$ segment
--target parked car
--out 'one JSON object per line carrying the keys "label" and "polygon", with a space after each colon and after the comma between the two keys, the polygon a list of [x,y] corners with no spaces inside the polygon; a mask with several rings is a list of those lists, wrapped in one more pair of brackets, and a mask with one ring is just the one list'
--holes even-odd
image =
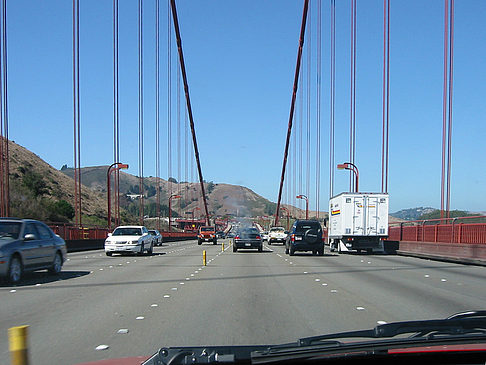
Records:
{"label": "parked car", "polygon": [[322,239],[322,228],[319,222],[315,220],[296,220],[292,226],[285,243],[285,253],[292,256],[297,251],[312,251],[313,254],[322,256],[324,253],[324,243]]}
{"label": "parked car", "polygon": [[258,229],[254,228],[245,228],[236,233],[234,238],[233,245],[233,252],[237,252],[238,249],[258,249],[258,253],[263,251],[263,241]]}
{"label": "parked car", "polygon": [[198,237],[198,245],[201,245],[203,241],[204,242],[212,242],[215,246],[217,243],[217,238],[214,226],[201,226],[199,230]]}
{"label": "parked car", "polygon": [[148,230],[149,234],[153,237],[153,240],[154,246],[162,246],[163,241],[163,237],[158,230]]}
{"label": "parked car", "polygon": [[21,279],[24,272],[45,269],[54,274],[59,274],[67,257],[67,253],[66,244],[64,240],[53,232],[47,225],[39,221],[27,219],[0,218],[0,277],[6,277],[9,282],[16,285]]}
{"label": "parked car", "polygon": [[284,243],[287,237],[287,233],[283,227],[272,227],[269,232],[268,239],[268,244],[270,245],[277,242]]}
{"label": "parked car", "polygon": [[107,256],[112,256],[113,253],[137,253],[141,255],[146,251],[151,255],[153,251],[153,239],[145,226],[121,226],[116,228],[113,232],[108,234],[108,237],[105,241],[105,252]]}

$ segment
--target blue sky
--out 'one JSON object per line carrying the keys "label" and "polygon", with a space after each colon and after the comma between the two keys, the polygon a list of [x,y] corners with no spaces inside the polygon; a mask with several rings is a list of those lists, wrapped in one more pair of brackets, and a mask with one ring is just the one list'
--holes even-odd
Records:
{"label": "blue sky", "polygon": [[[276,202],[288,119],[303,2],[295,0],[242,1],[232,0],[181,0],[177,3],[195,123],[204,177],[209,181],[244,185]],[[394,0],[391,5],[390,108],[390,171],[389,187],[391,210],[420,206],[440,207],[440,195],[443,55],[443,0],[416,1]],[[8,2],[8,45],[10,138],[34,152],[58,169],[64,164],[73,165],[72,108],[72,1],[62,0],[37,1],[17,0]],[[451,205],[453,209],[486,210],[485,116],[486,112],[486,2],[481,0],[456,0],[455,21],[452,184]],[[81,0],[81,166],[106,165],[113,162],[112,116],[112,0]],[[381,187],[381,126],[383,1],[379,0],[359,0],[358,5],[356,112],[357,134],[357,164],[360,170],[360,191],[379,191]],[[121,161],[130,164],[130,172],[137,175],[138,107],[137,0],[120,0],[120,103]],[[349,1],[337,0],[336,89],[336,163],[348,160],[349,118],[349,40],[350,16]],[[145,176],[155,175],[155,45],[154,0],[144,0],[144,70]],[[329,195],[329,2],[322,2],[321,166],[320,209],[326,209]],[[160,68],[161,176],[167,179],[167,0],[161,0]],[[316,0],[311,2],[311,83],[311,188],[309,193],[311,209],[315,207],[316,35]],[[185,180],[184,165],[179,173],[176,167],[177,103],[176,49],[173,47],[172,136],[172,176]],[[336,170],[335,193],[348,189],[348,174]],[[181,129],[184,134],[184,100],[181,94]],[[297,131],[301,106],[298,102],[296,113]],[[295,189],[295,193],[305,193],[305,177],[302,189]],[[306,82],[306,61],[301,82]],[[305,137],[306,112],[303,117]],[[304,148],[303,159],[308,160]],[[304,110],[307,96],[304,92]]]}

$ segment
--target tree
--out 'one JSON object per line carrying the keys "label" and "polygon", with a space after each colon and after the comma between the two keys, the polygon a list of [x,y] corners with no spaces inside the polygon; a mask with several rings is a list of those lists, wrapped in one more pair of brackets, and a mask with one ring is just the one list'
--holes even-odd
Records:
{"label": "tree", "polygon": [[172,177],[169,177],[168,182],[174,183],[178,183],[176,179]]}
{"label": "tree", "polygon": [[27,170],[24,169],[25,173],[22,179],[22,184],[31,191],[34,196],[37,197],[44,194],[48,192],[47,185],[43,179],[42,175],[33,171]]}
{"label": "tree", "polygon": [[67,169],[69,167],[67,166],[69,165],[65,164],[61,167],[61,171],[63,171]]}

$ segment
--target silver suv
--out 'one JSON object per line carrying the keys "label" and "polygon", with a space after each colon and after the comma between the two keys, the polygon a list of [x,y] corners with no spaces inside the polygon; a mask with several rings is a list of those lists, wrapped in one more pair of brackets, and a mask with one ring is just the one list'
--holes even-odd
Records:
{"label": "silver suv", "polygon": [[6,277],[9,282],[16,285],[21,279],[24,272],[46,269],[51,273],[56,274],[60,273],[62,266],[66,259],[67,255],[66,243],[62,238],[53,233],[51,229],[43,223],[35,220],[8,218],[0,218],[0,277]]}

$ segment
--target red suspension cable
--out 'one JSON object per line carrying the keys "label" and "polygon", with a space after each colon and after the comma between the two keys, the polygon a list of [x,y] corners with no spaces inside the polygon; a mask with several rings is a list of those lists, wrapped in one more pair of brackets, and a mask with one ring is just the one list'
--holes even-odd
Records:
{"label": "red suspension cable", "polygon": [[283,162],[280,183],[277,205],[275,215],[275,225],[279,224],[278,223],[280,204],[282,195],[282,191],[285,175],[286,166],[289,146],[292,128],[296,96],[298,85],[300,67],[302,52],[304,41],[307,13],[309,0],[304,0],[304,5],[301,28],[299,42],[297,61],[294,78],[294,83],[293,88],[291,105],[288,126]]}

